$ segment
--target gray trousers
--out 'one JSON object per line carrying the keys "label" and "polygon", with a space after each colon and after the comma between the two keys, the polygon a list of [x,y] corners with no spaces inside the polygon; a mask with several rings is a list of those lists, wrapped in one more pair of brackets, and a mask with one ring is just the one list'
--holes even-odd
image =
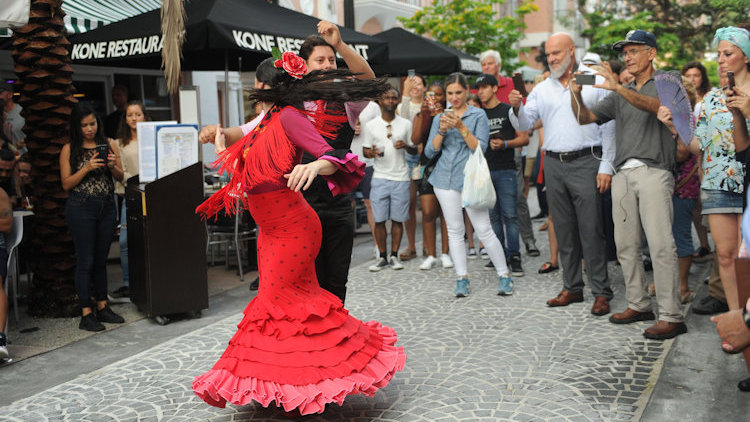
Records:
{"label": "gray trousers", "polygon": [[515,152],[515,162],[517,173],[517,193],[518,197],[517,204],[517,211],[521,238],[526,246],[532,246],[536,247],[534,234],[526,196],[524,194],[524,190],[525,186],[522,162],[523,158],[520,152],[520,148],[517,148]]}
{"label": "gray trousers", "polygon": [[606,247],[601,210],[602,205],[601,196],[596,185],[596,178],[600,162],[590,154],[571,161],[563,163],[558,159],[546,156],[544,160],[544,173],[548,203],[559,245],[560,259],[563,271],[563,288],[575,294],[582,294],[584,285],[581,260],[585,259],[586,269],[593,296],[603,296],[610,300],[613,296],[607,270]]}

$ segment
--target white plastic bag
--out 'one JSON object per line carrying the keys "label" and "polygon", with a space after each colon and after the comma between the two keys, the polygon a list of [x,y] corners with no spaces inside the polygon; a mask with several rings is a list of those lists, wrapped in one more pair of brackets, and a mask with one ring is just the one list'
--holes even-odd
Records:
{"label": "white plastic bag", "polygon": [[467,161],[464,170],[464,181],[462,193],[462,199],[463,207],[468,208],[490,208],[494,207],[496,200],[496,193],[491,178],[487,162],[482,151],[481,145],[478,145]]}

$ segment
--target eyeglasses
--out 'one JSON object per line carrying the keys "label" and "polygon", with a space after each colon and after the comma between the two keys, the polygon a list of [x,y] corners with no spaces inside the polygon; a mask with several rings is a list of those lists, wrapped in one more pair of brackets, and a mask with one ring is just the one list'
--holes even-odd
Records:
{"label": "eyeglasses", "polygon": [[623,51],[618,55],[621,60],[622,60],[628,57],[632,57],[636,56],[639,52],[646,51],[651,49],[651,47],[644,47],[646,48],[638,49],[634,48],[627,51]]}

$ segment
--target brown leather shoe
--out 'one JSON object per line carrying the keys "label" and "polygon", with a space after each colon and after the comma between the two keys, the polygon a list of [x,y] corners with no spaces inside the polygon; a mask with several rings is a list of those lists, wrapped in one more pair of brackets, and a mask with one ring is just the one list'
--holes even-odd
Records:
{"label": "brown leather shoe", "polygon": [[571,292],[566,290],[562,290],[556,297],[547,301],[546,304],[551,307],[567,306],[572,303],[583,302],[583,294],[575,294]]}
{"label": "brown leather shoe", "polygon": [[615,324],[627,324],[639,321],[651,320],[655,320],[655,316],[652,311],[640,312],[636,311],[628,307],[625,311],[610,316],[609,321]]}
{"label": "brown leather shoe", "polygon": [[602,296],[596,296],[595,301],[591,309],[591,313],[597,316],[602,316],[608,314],[610,311],[609,301],[606,297]]}
{"label": "brown leather shoe", "polygon": [[677,323],[664,321],[665,320],[658,320],[657,323],[645,330],[643,334],[645,338],[660,340],[670,339],[687,332],[687,328],[684,322]]}

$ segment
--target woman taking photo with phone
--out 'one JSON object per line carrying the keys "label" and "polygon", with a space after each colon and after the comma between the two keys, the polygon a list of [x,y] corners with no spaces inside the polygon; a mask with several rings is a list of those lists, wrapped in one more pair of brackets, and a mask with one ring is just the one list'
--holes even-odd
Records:
{"label": "woman taking photo with phone", "polygon": [[[69,192],[65,210],[66,220],[72,236],[77,258],[75,274],[75,286],[82,312],[79,328],[88,331],[101,331],[105,329],[101,322],[114,323],[123,323],[124,319],[111,310],[107,302],[107,287],[106,262],[115,229],[115,213],[113,176],[120,181],[124,177],[115,142],[104,138],[101,121],[91,106],[86,103],[78,103],[71,112],[70,142],[62,147],[59,160],[62,185],[63,189]],[[91,309],[92,285],[96,308]]]}
{"label": "woman taking photo with phone", "polygon": [[[466,251],[464,238],[465,230],[461,194],[463,187],[465,165],[471,153],[477,148],[485,150],[489,142],[489,126],[487,115],[482,110],[467,104],[468,84],[465,75],[457,72],[448,76],[445,85],[449,108],[434,119],[424,153],[430,158],[442,151],[441,156],[428,180],[432,186],[442,209],[447,224],[451,255],[458,278],[454,292],[457,297],[463,297],[469,294],[469,283]],[[467,207],[466,211],[496,270],[499,277],[498,295],[512,295],[512,280],[505,259],[503,248],[491,227],[488,209]]]}

